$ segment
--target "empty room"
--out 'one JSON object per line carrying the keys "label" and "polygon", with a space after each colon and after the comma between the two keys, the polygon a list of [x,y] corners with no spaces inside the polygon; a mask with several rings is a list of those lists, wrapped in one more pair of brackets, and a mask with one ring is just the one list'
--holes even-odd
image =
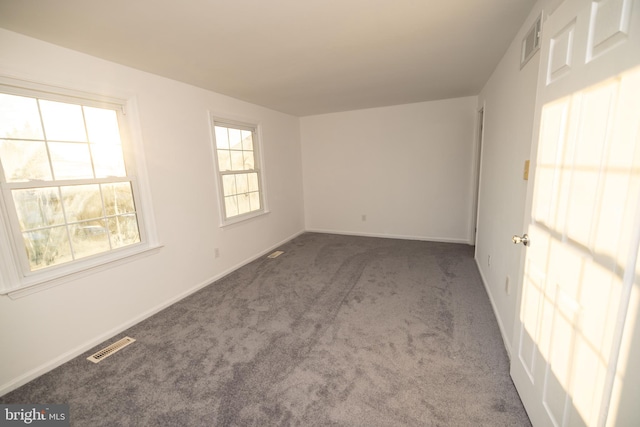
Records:
{"label": "empty room", "polygon": [[640,4],[640,0],[452,0],[447,2],[367,0],[322,1],[122,0],[0,0],[0,425],[169,426],[640,426]]}

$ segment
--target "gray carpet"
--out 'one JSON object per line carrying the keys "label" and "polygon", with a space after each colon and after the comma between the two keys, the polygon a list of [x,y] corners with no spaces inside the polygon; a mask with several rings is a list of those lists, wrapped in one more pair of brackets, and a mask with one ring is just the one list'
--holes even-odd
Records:
{"label": "gray carpet", "polygon": [[[527,426],[531,425],[508,374],[508,360],[494,316],[473,259],[473,248],[465,245],[306,233],[279,248],[286,253],[275,259],[259,259],[49,373],[0,398],[0,403],[68,403],[73,426]],[[137,341],[96,365],[85,359],[88,355],[127,334]]]}

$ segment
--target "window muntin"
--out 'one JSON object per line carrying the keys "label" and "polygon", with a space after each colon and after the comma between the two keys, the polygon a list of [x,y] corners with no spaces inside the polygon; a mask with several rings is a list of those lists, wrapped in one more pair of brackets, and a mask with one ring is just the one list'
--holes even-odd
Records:
{"label": "window muntin", "polygon": [[263,191],[261,181],[259,154],[259,146],[255,127],[214,120],[214,147],[216,163],[219,175],[220,187],[222,195],[222,202],[223,222],[252,216],[264,212]]}
{"label": "window muntin", "polygon": [[8,209],[10,224],[24,275],[60,266],[96,255],[109,253],[141,242],[141,227],[135,201],[135,181],[127,172],[119,122],[123,111],[117,106],[105,106],[86,100],[64,98],[48,99],[45,94],[20,94],[0,92],[0,175],[3,197]]}

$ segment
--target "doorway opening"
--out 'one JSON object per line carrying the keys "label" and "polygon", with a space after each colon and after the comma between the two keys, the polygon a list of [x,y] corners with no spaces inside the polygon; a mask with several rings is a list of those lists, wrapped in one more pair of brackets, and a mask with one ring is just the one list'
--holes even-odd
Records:
{"label": "doorway opening", "polygon": [[484,125],[484,106],[478,112],[477,120],[476,143],[473,171],[473,175],[474,182],[473,187],[473,197],[471,217],[470,238],[469,242],[475,246],[477,242],[477,230],[479,206],[480,178],[481,166],[482,148]]}

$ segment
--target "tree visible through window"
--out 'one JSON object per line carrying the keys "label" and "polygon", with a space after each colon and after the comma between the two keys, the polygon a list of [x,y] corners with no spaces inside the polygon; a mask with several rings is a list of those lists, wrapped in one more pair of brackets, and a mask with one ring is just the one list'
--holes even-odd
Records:
{"label": "tree visible through window", "polygon": [[253,213],[263,211],[263,202],[260,171],[258,167],[259,161],[258,143],[255,129],[249,126],[235,125],[214,121],[214,128],[215,150],[223,197],[224,215],[226,220],[247,215]]}
{"label": "tree visible through window", "polygon": [[135,201],[133,179],[127,175],[118,117],[122,113],[115,107],[105,108],[76,100],[65,102],[9,93],[0,93],[0,160],[3,196],[9,211],[9,217],[18,245],[25,249],[27,270],[34,271],[111,251],[141,242]]}

